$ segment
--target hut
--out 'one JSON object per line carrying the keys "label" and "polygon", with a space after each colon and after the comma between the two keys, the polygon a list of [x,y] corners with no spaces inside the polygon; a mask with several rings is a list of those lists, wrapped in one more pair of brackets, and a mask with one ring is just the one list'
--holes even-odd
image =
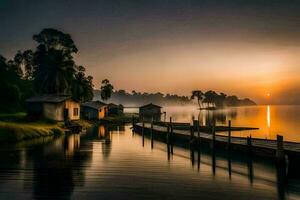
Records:
{"label": "hut", "polygon": [[108,108],[107,104],[104,103],[100,101],[89,101],[91,102],[86,102],[81,104],[81,114],[82,118],[90,120],[97,120],[105,118],[108,114]]}
{"label": "hut", "polygon": [[112,103],[109,103],[108,106],[108,114],[109,116],[118,115],[123,115],[124,111],[124,108],[122,104],[117,105]]}
{"label": "hut", "polygon": [[161,111],[161,107],[157,105],[151,103],[140,107],[139,108],[139,115],[140,119],[148,120],[147,121],[152,119],[152,117],[154,121],[160,121]]}
{"label": "hut", "polygon": [[28,116],[31,118],[45,118],[50,119],[55,121],[72,120],[79,120],[80,118],[80,106],[79,102],[72,100],[71,96],[65,95],[44,95],[40,96],[35,96],[30,98],[26,100],[26,104]]}

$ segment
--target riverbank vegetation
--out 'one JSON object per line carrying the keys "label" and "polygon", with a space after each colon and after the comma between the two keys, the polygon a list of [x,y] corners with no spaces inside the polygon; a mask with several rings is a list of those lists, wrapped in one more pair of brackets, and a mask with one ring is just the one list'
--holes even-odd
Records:
{"label": "riverbank vegetation", "polygon": [[93,99],[93,77],[85,75],[85,67],[76,64],[74,60],[74,56],[78,51],[76,46],[70,35],[54,29],[44,29],[38,34],[33,35],[33,39],[37,44],[36,48],[33,50],[18,51],[13,59],[7,59],[0,55],[0,72],[1,76],[0,83],[0,89],[2,94],[0,100],[0,113],[12,113],[24,110],[25,106],[25,100],[30,97],[35,95],[52,94],[59,94],[70,95],[74,100],[81,101],[88,101]]}
{"label": "riverbank vegetation", "polygon": [[47,121],[41,121],[29,122],[25,120],[22,121],[20,118],[16,118],[18,119],[12,120],[13,119],[6,121],[0,121],[0,143],[9,142],[17,142],[19,141],[32,139],[42,137],[61,135],[63,134],[65,130],[57,123],[51,123]]}
{"label": "riverbank vegetation", "polygon": [[[46,119],[41,119],[34,121],[28,119],[26,113],[21,112],[17,113],[0,114],[0,143],[7,142],[15,142],[32,139],[41,137],[56,136],[62,135],[68,130],[64,128],[64,122],[57,122]],[[97,123],[96,121],[89,121],[81,119],[76,121],[80,126],[84,129],[91,127]]]}

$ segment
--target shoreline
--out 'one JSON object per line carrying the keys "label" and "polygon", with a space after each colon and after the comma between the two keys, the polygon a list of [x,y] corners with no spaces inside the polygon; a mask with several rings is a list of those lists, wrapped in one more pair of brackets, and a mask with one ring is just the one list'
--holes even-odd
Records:
{"label": "shoreline", "polygon": [[[7,143],[16,143],[24,141],[27,141],[40,138],[52,136],[60,136],[66,134],[66,132],[70,131],[69,129],[65,128],[63,122],[54,122],[49,120],[45,120],[29,121],[26,117],[26,113],[17,113],[13,114],[0,114],[0,144]],[[103,119],[97,120],[84,120],[86,119],[75,120],[74,122],[82,126],[82,130],[85,130],[91,127],[102,123],[115,124],[130,123],[132,120],[132,116],[137,117],[137,114],[133,113],[125,113],[124,115],[118,116],[110,116]]]}

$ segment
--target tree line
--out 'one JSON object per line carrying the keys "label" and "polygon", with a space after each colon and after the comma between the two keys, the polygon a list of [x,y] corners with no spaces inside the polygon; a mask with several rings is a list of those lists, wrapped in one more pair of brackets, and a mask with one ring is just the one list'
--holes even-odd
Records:
{"label": "tree line", "polygon": [[[192,103],[189,98],[188,96],[182,96],[175,94],[164,94],[159,92],[153,93],[142,92],[138,92],[134,90],[130,92],[129,92],[125,90],[122,89],[118,90],[114,90],[111,95],[111,97],[109,101],[113,102],[117,104],[121,104],[131,106],[137,106],[149,103],[151,102],[156,104],[163,105],[185,105],[190,104]],[[100,96],[101,91],[95,90],[94,93],[94,98],[97,99],[101,99],[101,94]]]}
{"label": "tree line", "polygon": [[[188,96],[173,94],[164,94],[160,92],[152,93],[142,92],[138,92],[134,90],[130,92],[125,91],[127,90],[119,89],[121,90],[116,90],[112,92],[110,101],[115,103],[127,105],[132,106],[137,106],[145,104],[152,102],[153,103],[161,105],[194,105],[196,99],[200,108],[205,108],[212,107],[221,108],[227,106],[238,106],[253,105],[257,105],[253,101],[247,98],[243,99],[240,99],[236,96],[229,96],[224,93],[218,93],[212,90],[205,92],[199,91],[201,90],[196,90],[192,91],[192,95]],[[101,99],[101,91],[95,90],[94,95],[95,99]]]}
{"label": "tree line", "polygon": [[191,95],[191,99],[196,99],[198,103],[199,108],[222,108],[228,106],[247,106],[256,105],[256,103],[248,98],[240,99],[236,96],[235,95],[231,95],[231,96],[221,92],[221,93],[218,94],[217,92],[211,90],[204,92],[200,90],[193,90]]}
{"label": "tree line", "polygon": [[0,101],[0,112],[16,112],[24,109],[26,99],[32,96],[37,95],[53,94],[58,95],[71,95],[74,100],[83,102],[92,100],[95,94],[97,99],[101,99],[105,101],[111,98],[111,102],[123,104],[133,104],[138,105],[151,102],[163,105],[180,105],[193,104],[192,99],[197,99],[199,107],[215,105],[217,107],[229,106],[252,105],[256,104],[249,99],[240,99],[235,96],[228,96],[223,93],[219,94],[213,91],[208,91],[204,93],[199,90],[193,90],[191,97],[173,94],[151,93],[144,93],[133,91],[130,93],[123,90],[115,90],[112,84],[106,79],[103,80],[99,91],[93,89],[93,77],[86,75],[84,66],[76,64],[73,57],[78,53],[78,49],[70,35],[55,29],[48,28],[42,30],[39,34],[34,34],[32,38],[36,43],[35,49],[30,49],[23,51],[18,51],[12,59],[8,59],[0,54],[0,88],[1,92]]}
{"label": "tree line", "polygon": [[[23,109],[26,99],[34,95],[43,95],[47,94],[64,95],[71,95],[73,99],[82,102],[88,101],[93,99],[93,77],[85,75],[85,67],[81,65],[77,65],[74,60],[74,56],[78,51],[78,50],[71,36],[58,30],[49,28],[47,29],[43,29],[40,33],[33,35],[32,39],[38,44],[34,50],[29,49],[24,51],[18,51],[14,57],[14,58],[8,60],[4,56],[0,55],[0,72],[1,76],[0,83],[1,96],[0,101],[0,112],[15,112]],[[110,97],[113,87],[106,78],[102,83],[101,89],[102,93],[102,99],[107,99]]]}

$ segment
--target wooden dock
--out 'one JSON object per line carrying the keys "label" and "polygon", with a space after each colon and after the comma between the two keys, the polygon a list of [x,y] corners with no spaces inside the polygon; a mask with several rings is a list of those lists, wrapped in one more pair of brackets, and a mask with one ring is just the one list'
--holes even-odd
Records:
{"label": "wooden dock", "polygon": [[[254,156],[259,156],[269,158],[267,159],[280,160],[278,159],[284,160],[288,157],[289,162],[297,162],[297,167],[300,162],[300,143],[284,141],[283,140],[282,136],[278,136],[278,140],[273,140],[253,138],[238,137],[228,136],[216,134],[216,130],[210,133],[208,131],[204,132],[200,131],[199,127],[189,126],[191,130],[183,129],[176,129],[176,125],[175,127],[170,126],[172,123],[166,126],[160,123],[156,124],[148,123],[134,123],[133,126],[134,131],[143,135],[151,135],[151,140],[158,139],[164,142],[169,143],[170,136],[172,137],[173,143],[189,145],[201,145],[208,144],[214,148],[223,149],[229,149],[229,148],[233,151],[247,152],[251,151]],[[229,136],[231,131],[238,130],[243,127],[235,128],[237,127],[224,128],[222,131],[228,130]],[[212,129],[207,127],[205,130],[209,130],[212,131]]]}

